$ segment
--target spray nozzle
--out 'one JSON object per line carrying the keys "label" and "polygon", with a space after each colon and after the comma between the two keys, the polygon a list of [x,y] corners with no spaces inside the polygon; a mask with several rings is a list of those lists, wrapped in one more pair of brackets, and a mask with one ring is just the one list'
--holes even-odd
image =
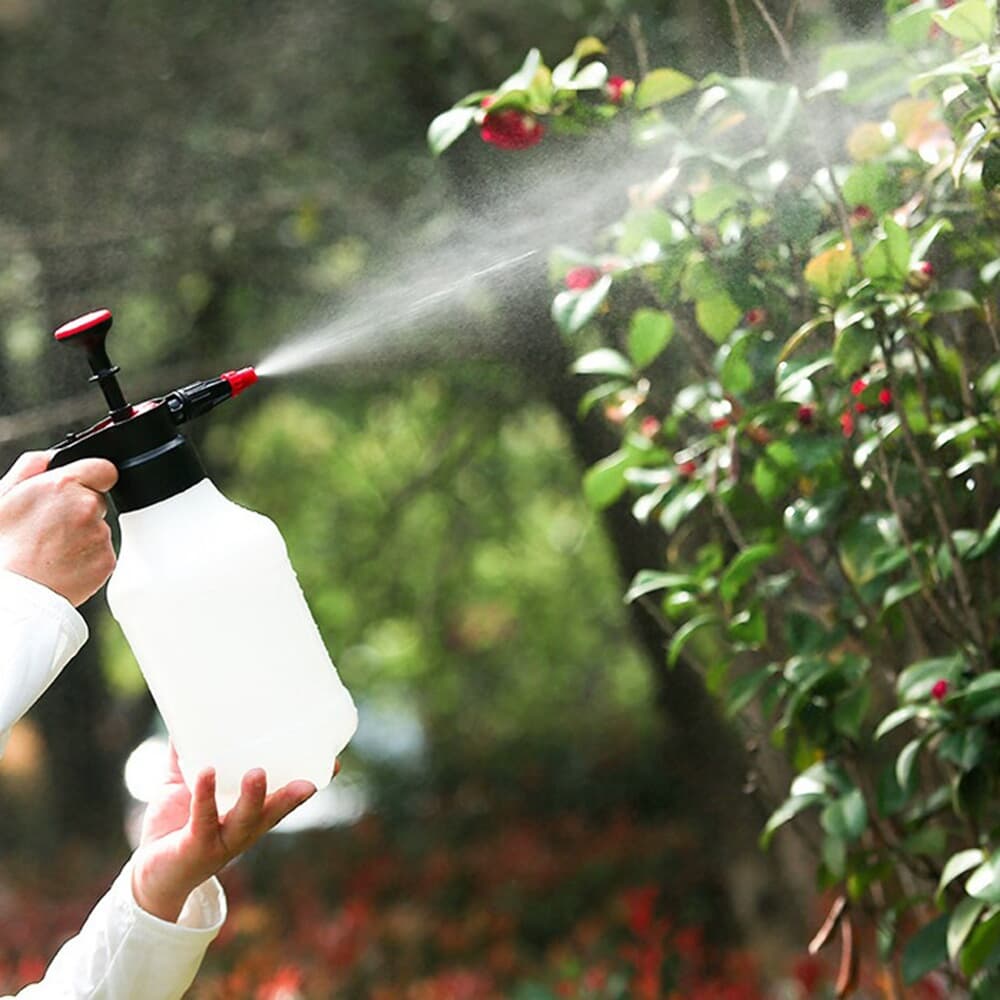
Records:
{"label": "spray nozzle", "polygon": [[258,380],[253,367],[226,372],[215,378],[193,383],[159,397],[132,405],[125,398],[116,378],[119,369],[108,357],[105,341],[113,321],[111,312],[103,308],[66,323],[55,332],[55,340],[78,345],[85,351],[91,370],[108,403],[110,413],[93,427],[69,434],[54,450],[49,467],[60,467],[80,458],[97,457],[111,460],[119,470],[119,479],[111,494],[119,513],[143,508],[190,487],[206,476],[191,443],[177,430],[177,426],[203,414],[236,395]]}
{"label": "spray nozzle", "polygon": [[175,424],[180,424],[206,413],[221,403],[237,395],[257,381],[257,374],[251,366],[240,370],[225,372],[216,378],[193,383],[169,393],[165,398]]}

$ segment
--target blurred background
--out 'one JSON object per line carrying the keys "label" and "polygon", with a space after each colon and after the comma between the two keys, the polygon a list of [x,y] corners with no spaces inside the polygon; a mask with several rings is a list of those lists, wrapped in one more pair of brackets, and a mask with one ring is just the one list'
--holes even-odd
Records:
{"label": "blurred background", "polygon": [[[578,419],[579,392],[548,314],[550,295],[542,258],[478,304],[480,329],[469,339],[470,316],[441,314],[415,350],[404,345],[263,384],[192,430],[211,474],[228,495],[277,521],[333,657],[360,707],[361,727],[333,787],[225,875],[233,914],[191,995],[198,998],[659,996],[662,968],[697,970],[705,996],[758,997],[755,983],[786,978],[787,996],[802,995],[816,969],[797,958],[814,910],[794,853],[760,855],[756,836],[773,800],[744,792],[750,751],[683,665],[667,671],[658,630],[622,603],[623,584],[649,561],[649,543],[623,507],[595,516],[580,497],[581,469],[612,449],[600,418]],[[50,330],[82,312],[107,305],[116,316],[110,349],[133,399],[256,361],[292,334],[330,316],[403,254],[419,274],[420,252],[463,217],[503,228],[504,213],[480,211],[482,192],[506,189],[516,203],[517,169],[543,165],[543,147],[505,158],[469,134],[440,162],[426,150],[427,123],[466,93],[500,83],[535,44],[555,63],[585,34],[604,39],[612,72],[633,77],[647,60],[692,74],[737,70],[730,0],[511,0],[191,2],[187,0],[0,0],[0,459],[51,443],[103,413],[80,358],[51,344]],[[34,979],[127,856],[129,829],[158,767],[159,721],[131,655],[99,594],[85,610],[94,638],[15,733],[0,770],[0,993]],[[798,45],[860,33],[880,9],[869,0],[775,0],[782,19],[795,7]],[[775,53],[752,3],[739,3],[743,27],[762,66]]]}

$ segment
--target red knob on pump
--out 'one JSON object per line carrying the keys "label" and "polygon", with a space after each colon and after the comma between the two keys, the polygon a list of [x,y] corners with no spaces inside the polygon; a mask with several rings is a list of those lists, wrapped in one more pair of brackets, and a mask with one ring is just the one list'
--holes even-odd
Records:
{"label": "red knob on pump", "polygon": [[110,409],[106,418],[84,431],[71,433],[57,446],[49,467],[58,467],[80,458],[99,457],[112,461],[119,468],[119,480],[111,495],[119,512],[138,509],[185,490],[206,476],[192,445],[175,427],[210,410],[258,381],[254,368],[243,368],[180,388],[159,397],[133,405],[127,401],[116,377],[120,369],[109,358],[105,342],[114,320],[109,309],[98,309],[65,324],[54,331],[57,342],[75,344],[84,350],[95,381],[99,384]]}

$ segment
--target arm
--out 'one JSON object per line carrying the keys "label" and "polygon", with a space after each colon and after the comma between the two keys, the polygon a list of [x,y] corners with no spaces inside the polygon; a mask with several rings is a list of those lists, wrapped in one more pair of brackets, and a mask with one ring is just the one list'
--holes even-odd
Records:
{"label": "arm", "polygon": [[117,472],[111,463],[95,459],[78,462],[59,470],[47,471],[49,455],[37,452],[24,454],[0,481],[0,753],[10,727],[23,715],[54,680],[87,639],[87,626],[75,609],[102,585],[115,565],[110,532],[103,518],[107,507],[102,493],[116,482]]}

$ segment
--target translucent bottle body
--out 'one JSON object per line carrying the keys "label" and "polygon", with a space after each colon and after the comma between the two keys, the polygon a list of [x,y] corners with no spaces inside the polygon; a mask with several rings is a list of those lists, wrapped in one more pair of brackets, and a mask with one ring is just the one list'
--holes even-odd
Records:
{"label": "translucent bottle body", "polygon": [[178,752],[181,769],[189,785],[202,767],[213,766],[217,774],[217,799],[221,809],[228,808],[238,796],[241,778],[250,768],[264,767],[271,791],[293,779],[306,778],[321,788],[330,781],[335,757],[346,745],[357,727],[357,712],[331,661],[303,595],[278,529],[268,518],[232,503],[206,478],[181,493],[150,506],[120,515],[121,547],[118,564],[108,586],[108,602],[133,651]]}

